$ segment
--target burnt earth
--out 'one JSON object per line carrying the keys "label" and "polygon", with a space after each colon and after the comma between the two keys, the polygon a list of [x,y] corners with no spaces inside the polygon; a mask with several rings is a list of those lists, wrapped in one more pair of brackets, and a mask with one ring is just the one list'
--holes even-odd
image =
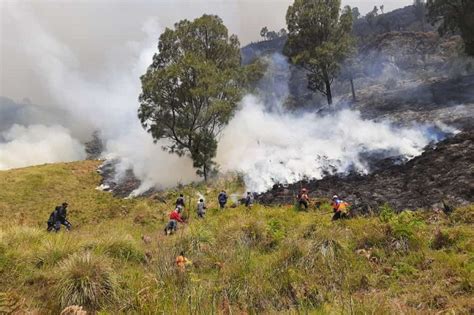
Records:
{"label": "burnt earth", "polygon": [[272,190],[258,196],[259,202],[265,204],[286,204],[294,202],[294,194],[302,187],[308,188],[312,197],[330,197],[335,194],[352,204],[355,213],[365,213],[378,210],[381,205],[387,203],[396,210],[427,208],[440,208],[443,201],[451,205],[459,205],[474,202],[474,130],[471,129],[458,134],[426,149],[423,154],[401,165],[396,165],[388,161],[386,167],[380,168],[369,175],[364,176],[356,174],[351,174],[347,176],[329,176],[319,180],[305,181],[286,186],[275,185]]}

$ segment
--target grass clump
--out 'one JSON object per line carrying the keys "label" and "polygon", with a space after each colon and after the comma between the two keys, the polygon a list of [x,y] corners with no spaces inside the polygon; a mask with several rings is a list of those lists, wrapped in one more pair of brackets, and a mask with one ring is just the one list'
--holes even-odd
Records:
{"label": "grass clump", "polygon": [[115,295],[115,291],[117,287],[116,277],[109,262],[102,257],[93,255],[90,251],[83,253],[76,253],[60,263],[59,273],[60,277],[56,287],[56,295],[62,308],[72,305],[79,305],[91,310],[98,310],[101,305],[114,300]]}
{"label": "grass clump", "polygon": [[140,263],[145,261],[145,256],[143,251],[138,245],[136,241],[129,235],[116,235],[106,239],[98,245],[98,251],[102,252],[110,257],[118,259],[127,262],[136,262]]}

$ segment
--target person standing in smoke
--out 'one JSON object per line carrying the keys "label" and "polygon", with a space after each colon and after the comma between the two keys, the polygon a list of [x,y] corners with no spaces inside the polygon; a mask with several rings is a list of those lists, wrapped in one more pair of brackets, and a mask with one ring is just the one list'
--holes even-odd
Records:
{"label": "person standing in smoke", "polygon": [[225,191],[223,189],[218,196],[218,201],[221,209],[224,209],[227,202],[228,197]]}
{"label": "person standing in smoke", "polygon": [[252,202],[253,200],[251,192],[247,192],[247,195],[245,199],[245,205],[248,209],[249,208],[251,207],[253,202]]}

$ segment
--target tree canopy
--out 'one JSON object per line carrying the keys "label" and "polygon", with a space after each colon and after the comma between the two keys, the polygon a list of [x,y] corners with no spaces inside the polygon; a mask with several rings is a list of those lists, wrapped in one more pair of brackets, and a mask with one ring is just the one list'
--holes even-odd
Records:
{"label": "tree canopy", "polygon": [[428,19],[434,24],[439,23],[438,31],[442,34],[449,32],[455,32],[459,31],[464,42],[465,52],[469,55],[474,56],[474,0],[428,0],[426,5],[428,9]]}
{"label": "tree canopy", "polygon": [[163,149],[181,156],[186,154],[191,157],[198,174],[206,179],[216,164],[211,160],[216,156],[217,146],[216,137],[231,118],[241,97],[241,89],[243,78],[240,63],[239,39],[234,35],[229,36],[227,28],[219,17],[214,15],[204,15],[192,21],[183,20],[175,24],[174,29],[167,28],[159,39],[158,48],[159,52],[154,55],[152,64],[141,78],[142,92],[139,98],[140,104],[138,116],[143,126],[152,136],[155,142],[162,139],[166,139]]}
{"label": "tree canopy", "polygon": [[286,19],[288,32],[288,40],[286,44],[284,52],[290,57],[292,62],[301,66],[308,71],[308,87],[314,91],[319,91],[326,96],[329,104],[332,104],[331,84],[339,69],[340,64],[349,53],[352,45],[351,31],[352,27],[352,12],[351,8],[347,6],[342,10],[340,10],[340,0],[297,0],[289,7],[286,15]]}

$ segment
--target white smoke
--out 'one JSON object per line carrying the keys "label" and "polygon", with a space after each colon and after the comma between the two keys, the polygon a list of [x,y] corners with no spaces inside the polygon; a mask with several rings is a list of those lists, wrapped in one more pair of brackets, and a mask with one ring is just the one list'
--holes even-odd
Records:
{"label": "white smoke", "polygon": [[[268,58],[269,65],[268,70],[259,85],[260,89],[259,95],[247,95],[243,100],[240,109],[223,133],[219,146],[217,160],[223,171],[237,171],[242,172],[248,191],[262,192],[270,188],[276,183],[286,184],[305,179],[319,179],[328,173],[345,173],[352,171],[367,174],[370,170],[366,160],[368,154],[376,154],[383,157],[403,156],[407,158],[412,158],[422,153],[424,147],[436,138],[432,126],[397,127],[387,120],[378,122],[362,119],[358,111],[343,109],[323,115],[312,112],[291,113],[284,110],[283,104],[289,92],[288,83],[290,78],[286,59],[277,53]],[[436,127],[445,133],[453,132],[448,128],[440,125]]]}
{"label": "white smoke", "polygon": [[[168,154],[161,149],[162,143],[154,144],[150,135],[143,130],[137,117],[138,97],[140,90],[140,77],[151,62],[160,30],[155,20],[146,21],[142,30],[147,36],[144,42],[128,42],[123,49],[130,56],[128,64],[114,64],[114,51],[108,52],[110,63],[104,66],[102,75],[94,78],[88,78],[82,72],[74,53],[45,30],[37,21],[34,14],[28,6],[6,6],[6,17],[15,20],[17,41],[24,44],[29,58],[36,61],[30,66],[44,79],[43,83],[58,105],[79,123],[81,129],[76,135],[83,138],[83,134],[90,135],[92,131],[99,130],[106,144],[106,157],[120,158],[119,171],[131,168],[143,184],[138,193],[153,186],[164,187],[174,185],[178,182],[188,182],[196,178],[191,161],[187,159]],[[9,151],[13,146],[4,146],[0,153],[13,159],[25,153],[21,150]],[[37,159],[31,159],[29,164],[48,163],[51,159],[43,159],[39,155]],[[82,152],[74,157],[68,156],[67,160],[85,158]],[[45,146],[45,150],[51,149],[50,156],[58,153],[52,146]],[[61,161],[64,156],[58,155],[55,161]],[[48,136],[44,141],[53,141]]]}
{"label": "white smoke", "polygon": [[68,130],[63,127],[57,125],[53,126],[31,125],[27,127],[18,125],[14,125],[7,131],[1,133],[0,135],[6,142],[0,142],[0,170],[22,167],[40,163],[48,163],[74,161],[78,159],[85,158],[84,148],[78,140],[72,138]]}
{"label": "white smoke", "polygon": [[[249,95],[244,98],[236,115],[224,131],[219,143],[217,160],[223,171],[240,171],[244,173],[246,185],[249,191],[261,192],[269,188],[275,183],[289,183],[305,178],[321,178],[325,172],[369,171],[360,154],[370,152],[383,152],[387,156],[403,155],[410,157],[418,155],[430,140],[429,133],[420,127],[398,128],[387,122],[375,122],[361,119],[359,112],[344,110],[323,116],[312,113],[289,114],[284,111],[282,104],[288,92],[288,66],[283,56],[275,55],[270,61],[270,71],[259,86],[265,93],[261,96]],[[80,66],[73,52],[47,32],[35,19],[34,13],[25,8],[9,9],[5,16],[16,21],[18,42],[26,44],[28,57],[35,62],[31,66],[44,79],[42,83],[62,109],[83,128],[70,134],[82,138],[82,132],[89,134],[98,129],[106,144],[106,157],[120,159],[119,174],[123,174],[130,167],[143,184],[134,194],[138,194],[153,186],[166,187],[181,183],[185,184],[197,179],[189,158],[181,158],[161,151],[162,143],[154,144],[150,135],[143,130],[137,118],[138,96],[140,92],[140,77],[151,62],[159,34],[157,23],[151,20],[146,23],[143,30],[148,36],[143,43],[131,42],[122,47],[130,56],[130,63],[114,64],[114,51],[108,52],[110,63],[105,65],[103,74],[95,78],[86,77],[80,70]],[[78,141],[72,137],[66,129],[55,126],[35,126],[44,130],[43,142],[33,136],[31,126],[20,132],[9,133],[7,143],[0,146],[0,155],[9,159],[3,163],[9,167],[84,158],[83,151],[79,150]],[[45,154],[12,166],[11,161],[19,159],[34,147],[38,147],[40,142]],[[280,77],[275,77],[271,71],[281,73]],[[61,146],[64,152],[56,149]]]}
{"label": "white smoke", "polygon": [[370,152],[384,152],[386,156],[395,156],[402,155],[410,158],[420,154],[430,140],[429,134],[421,127],[406,128],[396,128],[388,122],[376,122],[362,119],[357,111],[343,110],[324,116],[320,116],[314,113],[307,113],[303,115],[282,114],[278,112],[267,112],[264,104],[254,96],[246,96],[243,101],[243,106],[225,130],[219,145],[218,161],[223,170],[236,170],[243,173],[248,191],[262,192],[270,188],[276,183],[290,183],[307,178],[321,179],[325,172],[345,172],[352,169],[367,174],[368,167],[360,154]]}

